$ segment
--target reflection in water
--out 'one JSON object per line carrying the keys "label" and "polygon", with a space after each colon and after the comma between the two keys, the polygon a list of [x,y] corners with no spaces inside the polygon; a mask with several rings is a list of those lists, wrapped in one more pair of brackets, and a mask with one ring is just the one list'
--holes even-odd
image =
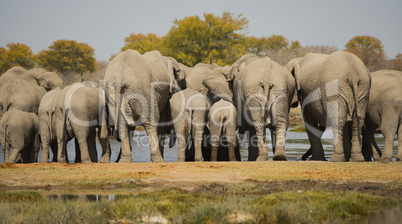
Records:
{"label": "reflection in water", "polygon": [[[301,156],[311,147],[306,132],[294,132],[288,131],[286,137],[286,143],[285,147],[288,160],[301,160]],[[132,146],[133,150],[132,157],[134,162],[150,162],[150,152],[148,138],[145,131],[135,131],[133,137]],[[330,128],[329,130],[325,131],[322,137],[323,146],[326,159],[329,160],[333,148],[332,131]],[[165,143],[164,158],[166,162],[175,162],[177,158],[177,146],[169,148],[167,140]],[[240,135],[241,145],[241,149],[240,153],[243,161],[247,161],[248,158],[247,141],[244,135]],[[111,161],[114,162],[117,158],[120,147],[120,143],[114,140],[111,143],[112,154],[111,155]],[[73,162],[75,158],[74,142],[73,140],[67,143],[68,156],[71,162]],[[273,156],[271,142],[271,137],[268,128],[267,130],[267,136],[269,156],[272,160]],[[378,134],[376,137],[376,141],[380,148],[383,148],[384,140],[382,135]],[[0,163],[4,162],[4,155],[0,146]],[[100,159],[101,148],[99,143],[97,140],[97,146],[99,158]],[[397,139],[394,140],[394,155],[396,154],[397,146]],[[52,158],[52,153],[50,150],[50,158]],[[41,158],[41,151],[38,157]]]}
{"label": "reflection in water", "polygon": [[[43,195],[47,198],[51,200],[55,200],[64,202],[71,201],[84,201],[91,202],[110,201],[114,201],[120,198],[119,197],[118,195],[106,195],[92,194],[84,195],[64,194],[54,194],[52,195]],[[119,196],[125,198],[130,196],[128,195],[126,196]]]}

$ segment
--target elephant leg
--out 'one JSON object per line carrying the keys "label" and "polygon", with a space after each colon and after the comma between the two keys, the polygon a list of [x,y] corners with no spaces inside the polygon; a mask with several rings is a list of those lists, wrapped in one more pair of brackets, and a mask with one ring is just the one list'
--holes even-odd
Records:
{"label": "elephant leg", "polygon": [[203,134],[204,126],[194,126],[193,141],[195,149],[195,153],[194,157],[195,161],[201,161],[203,160],[202,153],[202,146]]}
{"label": "elephant leg", "polygon": [[334,147],[333,152],[330,159],[331,162],[345,162],[346,160],[344,152],[344,134],[346,134],[345,131],[345,125],[341,123],[339,123],[337,127],[333,127],[333,131]]}
{"label": "elephant leg", "polygon": [[211,138],[210,129],[209,131],[208,127],[204,127],[203,139],[202,144],[202,154],[205,162],[206,161],[210,161],[211,159],[211,148],[212,150],[211,142]]}
{"label": "elephant leg", "polygon": [[236,127],[233,127],[231,126],[227,128],[225,132],[227,142],[228,150],[228,156],[229,161],[237,161],[236,152],[236,131]]}
{"label": "elephant leg", "polygon": [[258,126],[260,127],[256,128],[256,132],[258,144],[258,154],[257,161],[266,161],[269,159],[268,156],[268,151],[266,143],[266,128],[262,126]]}
{"label": "elephant leg", "polygon": [[61,140],[63,139],[58,139],[57,142],[59,151],[57,155],[57,161],[60,163],[66,163],[66,141]]}
{"label": "elephant leg", "polygon": [[[81,148],[78,141],[77,137],[74,138],[75,150],[75,163],[81,163],[82,161],[81,151],[80,148]],[[66,150],[66,154],[68,155],[68,153]],[[68,162],[68,159],[67,160]]]}
{"label": "elephant leg", "polygon": [[157,128],[158,136],[159,147],[162,158],[164,158],[164,148],[166,136],[167,127],[159,127]]}
{"label": "elephant leg", "polygon": [[101,145],[102,149],[101,163],[108,163],[110,162],[111,154],[110,143],[107,137],[105,138],[100,137],[100,135],[99,134],[98,138]]}
{"label": "elephant leg", "polygon": [[308,151],[305,151],[307,152],[302,155],[302,161],[306,161],[308,157],[308,156],[312,155],[312,150],[311,146]]}
{"label": "elephant leg", "polygon": [[235,140],[236,138],[235,143],[235,151],[236,161],[241,161],[240,147],[239,138],[237,134],[236,133]]}
{"label": "elephant leg", "polygon": [[398,161],[402,161],[402,122],[399,126],[398,135],[398,149],[397,156],[396,160]]}
{"label": "elephant leg", "polygon": [[22,149],[18,147],[12,147],[13,149],[10,157],[9,158],[8,162],[12,163],[16,163],[21,157],[21,153],[23,149]]}
{"label": "elephant leg", "polygon": [[55,140],[51,140],[50,143],[50,147],[52,151],[53,156],[52,158],[52,162],[57,162],[58,149],[58,145],[56,141]]}
{"label": "elephant leg", "polygon": [[274,155],[275,155],[276,147],[276,129],[274,128],[270,128],[271,139],[272,145],[272,150]]}
{"label": "elephant leg", "polygon": [[164,162],[164,160],[161,155],[160,149],[159,148],[159,144],[157,131],[157,127],[154,127],[156,126],[149,124],[145,124],[144,127],[147,133],[149,140],[150,147],[151,153],[151,161],[154,162]]}
{"label": "elephant leg", "polygon": [[384,118],[381,124],[381,130],[384,136],[384,147],[382,156],[380,160],[382,162],[390,162],[392,161],[393,149],[393,144],[395,136],[397,132],[398,126],[399,124],[396,122],[385,118],[389,117],[393,117],[389,115],[388,116],[384,115]]}
{"label": "elephant leg", "polygon": [[48,139],[42,141],[42,150],[41,163],[48,163],[49,161],[49,150],[50,144]]}
{"label": "elephant leg", "polygon": [[91,162],[99,163],[98,162],[98,154],[96,146],[96,131],[94,130],[92,130],[89,135],[87,140],[88,146],[88,151],[90,158]]}
{"label": "elephant leg", "polygon": [[[88,149],[88,144],[86,136],[81,136],[83,137],[79,137],[77,140],[80,148],[80,154],[79,151],[76,155],[76,158],[79,153],[81,156],[81,162],[84,163],[91,163],[91,160]],[[75,137],[77,138],[77,136]]]}
{"label": "elephant leg", "polygon": [[[310,160],[315,161],[326,161],[323,148],[321,141],[321,139],[322,135],[325,130],[325,126],[319,125],[315,122],[310,117],[306,116],[304,117],[306,126],[306,132],[307,132],[311,147],[310,146],[311,154],[312,156]],[[304,156],[307,158],[308,154],[308,150]]]}
{"label": "elephant leg", "polygon": [[361,148],[362,142],[360,134],[362,127],[362,125],[363,121],[359,122],[357,122],[358,117],[356,116],[354,120],[353,118],[352,128],[351,155],[350,160],[354,162],[364,162],[365,160],[362,153]]}
{"label": "elephant leg", "polygon": [[276,138],[275,144],[276,146],[276,150],[274,153],[273,160],[276,161],[285,161],[287,160],[286,155],[285,148],[286,130],[286,129],[283,130],[279,129],[274,133],[276,133],[274,137]]}
{"label": "elephant leg", "polygon": [[217,133],[216,128],[212,128],[210,132],[211,136],[211,154],[210,161],[218,161],[218,156],[219,140],[218,131]]}
{"label": "elephant leg", "polygon": [[363,128],[362,132],[363,136],[363,144],[362,142],[363,148],[363,152],[367,151],[368,156],[370,156],[365,160],[371,161],[371,156],[373,157],[374,161],[379,161],[382,155],[382,153],[375,140],[374,133],[374,132],[368,130],[364,128]]}
{"label": "elephant leg", "polygon": [[133,162],[132,156],[130,136],[131,136],[129,133],[128,126],[124,124],[121,124],[121,137],[121,158],[119,159],[119,163],[129,163]]}
{"label": "elephant leg", "polygon": [[7,163],[9,162],[10,154],[10,146],[6,140],[4,143],[3,149],[4,151],[4,162]]}
{"label": "elephant leg", "polygon": [[255,130],[252,128],[250,128],[246,135],[247,135],[248,145],[248,161],[256,161],[256,160],[258,156],[258,145],[257,136]]}

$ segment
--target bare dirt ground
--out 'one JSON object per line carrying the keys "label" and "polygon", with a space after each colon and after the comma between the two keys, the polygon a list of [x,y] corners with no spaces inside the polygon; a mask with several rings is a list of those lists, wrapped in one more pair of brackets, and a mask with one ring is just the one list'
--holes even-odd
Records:
{"label": "bare dirt ground", "polygon": [[169,187],[176,187],[188,190],[206,191],[210,193],[222,194],[227,192],[229,186],[240,185],[246,188],[255,188],[257,192],[269,193],[287,190],[308,190],[314,188],[332,190],[351,190],[384,196],[402,198],[402,163],[357,163],[303,162],[299,161],[277,162],[228,162],[156,163],[106,164],[59,164],[55,163],[13,164],[0,164],[0,190],[81,190],[94,191],[111,190],[119,192],[127,189],[138,192],[154,190]]}

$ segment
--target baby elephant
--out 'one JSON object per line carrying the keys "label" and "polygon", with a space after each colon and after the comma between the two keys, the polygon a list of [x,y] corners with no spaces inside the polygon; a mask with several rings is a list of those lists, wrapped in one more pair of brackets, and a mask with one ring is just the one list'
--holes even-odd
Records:
{"label": "baby elephant", "polygon": [[218,155],[218,150],[220,143],[227,143],[228,147],[229,161],[237,161],[235,151],[236,136],[237,122],[237,111],[233,104],[225,100],[221,99],[221,100],[213,104],[208,114],[208,128],[210,129],[212,148],[211,157],[211,161],[217,161]]}
{"label": "baby elephant", "polygon": [[[15,109],[13,109],[6,112],[3,116],[0,122],[0,141],[1,145],[4,150],[5,160],[6,164],[7,162],[16,163],[21,156],[24,163],[33,162],[37,162],[37,158],[39,151],[40,147],[40,143],[38,131],[38,116],[34,113],[25,112]],[[10,146],[12,147],[13,151],[10,158]]]}
{"label": "baby elephant", "polygon": [[[174,129],[177,135],[178,145],[178,156],[177,161],[182,162],[188,160],[202,161],[202,138],[204,131],[207,115],[207,111],[209,108],[209,104],[206,96],[192,89],[187,89],[176,93],[170,98],[171,115],[173,123]],[[190,150],[190,148],[195,148],[195,153],[194,158],[189,158],[188,153],[186,149]]]}

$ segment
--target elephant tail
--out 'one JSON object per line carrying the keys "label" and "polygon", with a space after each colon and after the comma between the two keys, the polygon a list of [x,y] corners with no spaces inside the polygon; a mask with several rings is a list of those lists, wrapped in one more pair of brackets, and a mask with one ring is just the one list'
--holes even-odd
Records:
{"label": "elephant tail", "polygon": [[[358,105],[359,103],[358,90],[359,90],[358,86],[358,82],[356,81],[354,81],[352,85],[353,92],[355,104],[355,108],[354,108],[356,112],[355,117],[358,129],[358,136],[362,135],[361,134],[361,129],[360,118],[361,116]],[[353,115],[353,112],[352,113]]]}
{"label": "elephant tail", "polygon": [[187,130],[187,147],[185,148],[190,148],[192,145],[192,140],[193,142],[192,136],[196,136],[194,135],[193,134],[194,129],[193,124],[193,112],[195,112],[191,109],[186,109],[186,110],[188,114],[188,122],[190,122],[190,126]]}
{"label": "elephant tail", "polygon": [[120,112],[121,94],[121,89],[122,89],[120,85],[118,84],[116,85],[115,100],[115,122],[114,135],[117,140],[120,141],[119,130],[119,124]]}

